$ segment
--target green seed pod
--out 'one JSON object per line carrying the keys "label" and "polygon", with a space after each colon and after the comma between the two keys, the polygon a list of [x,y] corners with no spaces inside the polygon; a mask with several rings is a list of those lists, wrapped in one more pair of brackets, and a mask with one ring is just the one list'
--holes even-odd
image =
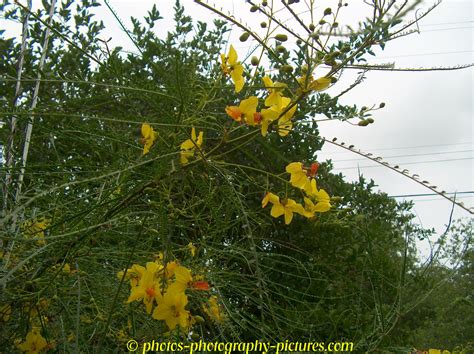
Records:
{"label": "green seed pod", "polygon": [[267,6],[268,4],[268,2],[266,1],[262,1],[262,6]]}
{"label": "green seed pod", "polygon": [[249,32],[244,32],[239,38],[240,41],[243,42],[244,42],[249,38],[250,34]]}
{"label": "green seed pod", "polygon": [[259,8],[255,5],[254,5],[250,8],[250,12],[256,12],[258,9]]}
{"label": "green seed pod", "polygon": [[265,22],[261,22],[260,25],[261,28],[266,28],[267,27],[267,23]]}
{"label": "green seed pod", "polygon": [[330,77],[331,83],[333,84],[337,82],[339,80],[335,77]]}
{"label": "green seed pod", "polygon": [[276,47],[276,51],[279,53],[283,53],[286,52],[286,48],[284,46],[280,45]]}
{"label": "green seed pod", "polygon": [[372,118],[368,118],[366,119],[370,124],[374,123],[374,119]]}
{"label": "green seed pod", "polygon": [[324,20],[320,20],[319,23],[321,25],[323,25],[327,22]]}
{"label": "green seed pod", "polygon": [[339,26],[338,22],[334,22],[332,25],[333,28],[337,28]]}
{"label": "green seed pod", "polygon": [[324,11],[324,16],[330,15],[332,13],[332,9],[330,8],[326,8]]}
{"label": "green seed pod", "polygon": [[384,108],[385,107],[385,103],[383,101],[381,104],[380,102],[379,108]]}
{"label": "green seed pod", "polygon": [[315,30],[315,26],[312,22],[308,27],[310,31],[314,31]]}
{"label": "green seed pod", "polygon": [[291,65],[284,65],[280,67],[280,71],[287,73],[292,73],[294,69]]}
{"label": "green seed pod", "polygon": [[358,122],[358,125],[361,126],[366,126],[370,123],[366,120],[362,120]]}
{"label": "green seed pod", "polygon": [[275,39],[281,42],[284,42],[288,40],[288,38],[286,34],[277,34],[275,37]]}
{"label": "green seed pod", "polygon": [[254,66],[257,66],[259,64],[259,60],[256,56],[252,56],[251,60],[251,64]]}

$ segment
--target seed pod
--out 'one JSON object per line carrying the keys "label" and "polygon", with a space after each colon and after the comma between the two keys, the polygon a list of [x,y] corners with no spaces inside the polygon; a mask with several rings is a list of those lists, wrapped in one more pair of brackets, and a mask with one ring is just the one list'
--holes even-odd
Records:
{"label": "seed pod", "polygon": [[249,32],[244,32],[239,38],[240,41],[243,42],[244,42],[249,38],[250,34]]}
{"label": "seed pod", "polygon": [[280,71],[287,73],[292,73],[294,69],[291,65],[284,65],[280,67]]}
{"label": "seed pod", "polygon": [[275,39],[281,42],[283,42],[287,41],[288,38],[286,34],[277,34],[275,37]]}
{"label": "seed pod", "polygon": [[261,22],[260,24],[261,28],[266,28],[267,27],[267,23],[265,22]]}
{"label": "seed pod", "polygon": [[252,56],[251,60],[251,64],[254,66],[257,66],[259,64],[259,60],[256,56]]}
{"label": "seed pod", "polygon": [[310,31],[314,31],[315,30],[315,26],[312,22],[308,27]]}
{"label": "seed pod", "polygon": [[279,53],[283,53],[286,52],[286,48],[284,46],[280,45],[276,47],[276,51]]}
{"label": "seed pod", "polygon": [[250,12],[256,12],[258,9],[259,8],[255,5],[254,5],[250,8]]}
{"label": "seed pod", "polygon": [[330,8],[326,8],[324,11],[324,16],[330,15],[332,13],[332,9]]}
{"label": "seed pod", "polygon": [[366,126],[370,123],[366,120],[362,120],[358,122],[358,125],[361,126]]}

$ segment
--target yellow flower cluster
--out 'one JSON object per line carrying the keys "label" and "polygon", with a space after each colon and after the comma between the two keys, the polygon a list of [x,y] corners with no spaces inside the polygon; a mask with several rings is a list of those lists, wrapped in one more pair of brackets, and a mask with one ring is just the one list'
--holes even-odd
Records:
{"label": "yellow flower cluster", "polygon": [[252,126],[261,125],[261,135],[266,136],[270,124],[278,119],[277,129],[279,136],[287,136],[293,127],[292,120],[298,106],[290,98],[283,96],[284,83],[274,82],[266,75],[263,80],[265,86],[268,91],[268,95],[264,102],[266,107],[259,112],[257,111],[258,101],[258,96],[250,96],[249,98],[242,100],[238,106],[228,106],[224,109],[228,115],[237,122],[242,122]]}
{"label": "yellow flower cluster", "polygon": [[46,241],[44,237],[45,236],[45,232],[50,225],[50,220],[44,217],[43,217],[30,221],[26,221],[22,224],[22,228],[24,236],[31,238],[37,238],[37,245],[45,245]]}
{"label": "yellow flower cluster", "polygon": [[29,354],[35,354],[39,353],[44,350],[50,348],[45,338],[41,335],[39,327],[33,327],[26,337],[25,341],[17,343],[16,347],[20,350]]}
{"label": "yellow flower cluster", "polygon": [[[130,303],[134,301],[143,302],[147,313],[152,315],[153,319],[165,321],[169,329],[172,330],[178,326],[182,329],[187,330],[201,317],[192,315],[187,307],[189,301],[188,296],[189,291],[209,291],[210,287],[208,282],[203,280],[200,276],[193,276],[190,269],[181,265],[176,261],[164,263],[159,259],[153,262],[148,262],[145,267],[135,264],[125,271],[120,271],[117,275],[119,279],[123,278],[129,280],[130,284],[131,292],[126,303]],[[211,296],[204,308],[204,312],[212,319],[216,321],[221,321],[223,317],[215,296]],[[196,249],[189,246],[191,253]]]}
{"label": "yellow flower cluster", "polygon": [[321,213],[329,211],[331,207],[329,194],[324,190],[317,188],[315,176],[318,165],[314,163],[310,169],[305,168],[301,162],[293,162],[286,166],[286,171],[291,175],[290,180],[291,185],[302,190],[305,194],[304,199],[304,206],[292,199],[288,198],[281,200],[279,196],[268,191],[262,201],[262,208],[264,208],[270,203],[272,204],[271,217],[278,218],[284,214],[285,224],[290,224],[293,218],[293,214],[296,213],[305,217],[310,218],[314,217],[317,212]]}

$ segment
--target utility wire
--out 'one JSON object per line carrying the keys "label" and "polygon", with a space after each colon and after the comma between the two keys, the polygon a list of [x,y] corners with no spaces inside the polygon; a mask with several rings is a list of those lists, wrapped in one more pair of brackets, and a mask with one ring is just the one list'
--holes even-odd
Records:
{"label": "utility wire", "polygon": [[[415,194],[397,195],[389,195],[389,197],[394,198],[416,197],[433,196],[439,195],[436,193],[424,193],[422,194]],[[443,194],[452,195],[471,194],[474,194],[474,191],[464,191],[460,192],[455,192],[445,193]]]}
{"label": "utility wire", "polygon": [[[418,154],[398,155],[387,156],[383,156],[384,159],[391,158],[409,157],[416,156],[421,156],[438,155],[447,154],[458,153],[469,152],[473,152],[474,150],[457,150],[459,151],[439,152],[428,153]],[[332,162],[339,162],[354,161],[367,160],[367,158],[359,158],[357,159],[350,159],[336,160],[332,160]]]}
{"label": "utility wire", "polygon": [[[429,163],[446,162],[454,161],[467,160],[471,160],[474,158],[470,157],[472,158],[466,158],[450,159],[438,160],[428,161],[408,162],[399,165],[405,166],[403,165],[412,165]],[[377,164],[379,165],[368,165],[364,166],[348,167],[340,168],[334,167],[335,170],[346,170],[350,169],[369,168],[386,167],[388,166],[381,164],[383,165]]]}
{"label": "utility wire", "polygon": [[[462,143],[441,144],[426,145],[412,146],[399,147],[383,148],[367,148],[364,150],[371,151],[378,151],[395,150],[414,149],[418,148],[433,147],[446,146],[465,145],[470,144],[474,144],[474,142],[464,142]],[[344,151],[337,151],[333,153],[348,153],[350,152]]]}

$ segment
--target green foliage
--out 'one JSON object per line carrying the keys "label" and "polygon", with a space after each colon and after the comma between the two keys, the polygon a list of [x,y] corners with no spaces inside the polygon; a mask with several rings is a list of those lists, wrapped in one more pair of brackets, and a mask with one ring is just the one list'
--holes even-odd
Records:
{"label": "green foliage", "polygon": [[[341,200],[332,211],[309,220],[297,217],[289,226],[261,208],[261,199],[268,190],[284,191],[291,196],[299,196],[282,176],[285,166],[291,161],[313,162],[323,144],[314,115],[343,120],[360,116],[357,106],[340,104],[337,98],[324,93],[312,95],[298,104],[297,127],[285,139],[273,133],[264,138],[254,128],[230,122],[223,108],[235,103],[234,88],[225,84],[218,61],[229,27],[225,21],[194,24],[178,1],[175,6],[175,28],[162,40],[152,30],[162,17],[155,4],[143,22],[132,18],[133,28],[127,32],[141,54],[124,53],[120,48],[109,48],[99,40],[103,24],[94,20],[91,9],[99,3],[83,0],[74,8],[72,0],[61,3],[51,27],[52,35],[41,77],[39,100],[35,110],[31,111],[49,5],[30,15],[19,104],[13,105],[20,45],[18,39],[0,38],[2,80],[0,86],[1,117],[18,119],[13,144],[12,182],[5,190],[1,234],[3,253],[0,302],[12,306],[11,319],[0,328],[0,347],[13,351],[15,339],[24,339],[32,326],[40,326],[47,341],[61,351],[122,350],[127,339],[134,338],[146,341],[166,338],[196,340],[181,333],[168,334],[163,323],[153,320],[137,304],[124,305],[128,295],[126,286],[115,274],[133,263],[146,264],[162,251],[166,262],[176,259],[206,275],[223,304],[227,320],[218,325],[210,321],[196,325],[193,333],[205,340],[243,341],[266,340],[352,340],[360,351],[406,345],[407,316],[419,307],[419,300],[410,296],[416,291],[429,292],[433,281],[444,279],[448,268],[434,268],[435,276],[422,274],[416,258],[414,241],[431,233],[413,224],[410,206],[373,191],[374,182],[349,183],[331,172],[331,161],[322,164],[318,173],[318,184]],[[367,31],[330,47],[341,52],[333,60],[353,62],[361,59],[371,48],[361,48],[365,40],[381,45],[394,19],[388,19],[370,33],[373,23],[366,22]],[[191,128],[205,132],[203,150],[208,154],[185,165],[179,164],[180,144],[190,137]],[[24,143],[20,133],[33,121],[33,130],[21,197],[14,199]],[[286,52],[277,58],[269,54],[270,65],[293,65],[297,76],[306,62],[307,44],[301,44],[294,57]],[[141,124],[150,123],[159,135],[149,154],[143,155],[139,141]],[[443,302],[447,302],[451,293],[462,298],[472,282],[467,273],[454,272],[461,280],[450,285]],[[41,218],[48,220],[44,245],[38,233],[26,238],[25,223]],[[21,20],[21,13],[8,1],[1,8],[7,19]],[[279,71],[273,78],[294,88],[293,76]],[[190,241],[198,247],[197,257],[190,257],[186,248]],[[0,131],[0,141],[5,142],[12,136],[5,126]],[[460,298],[458,311],[466,311],[470,299]],[[198,301],[189,306],[202,317],[206,317]],[[422,338],[431,328],[428,322],[413,338]],[[262,82],[263,70],[258,67],[252,83]],[[454,319],[440,331],[458,330]],[[466,252],[464,271],[473,266]],[[431,314],[424,305],[422,310],[427,322]],[[458,336],[458,343],[466,343],[467,337]],[[453,347],[456,340],[439,344]],[[427,283],[427,289],[419,286],[420,279]],[[435,313],[445,319],[448,313]],[[67,263],[72,271],[63,271]]]}

